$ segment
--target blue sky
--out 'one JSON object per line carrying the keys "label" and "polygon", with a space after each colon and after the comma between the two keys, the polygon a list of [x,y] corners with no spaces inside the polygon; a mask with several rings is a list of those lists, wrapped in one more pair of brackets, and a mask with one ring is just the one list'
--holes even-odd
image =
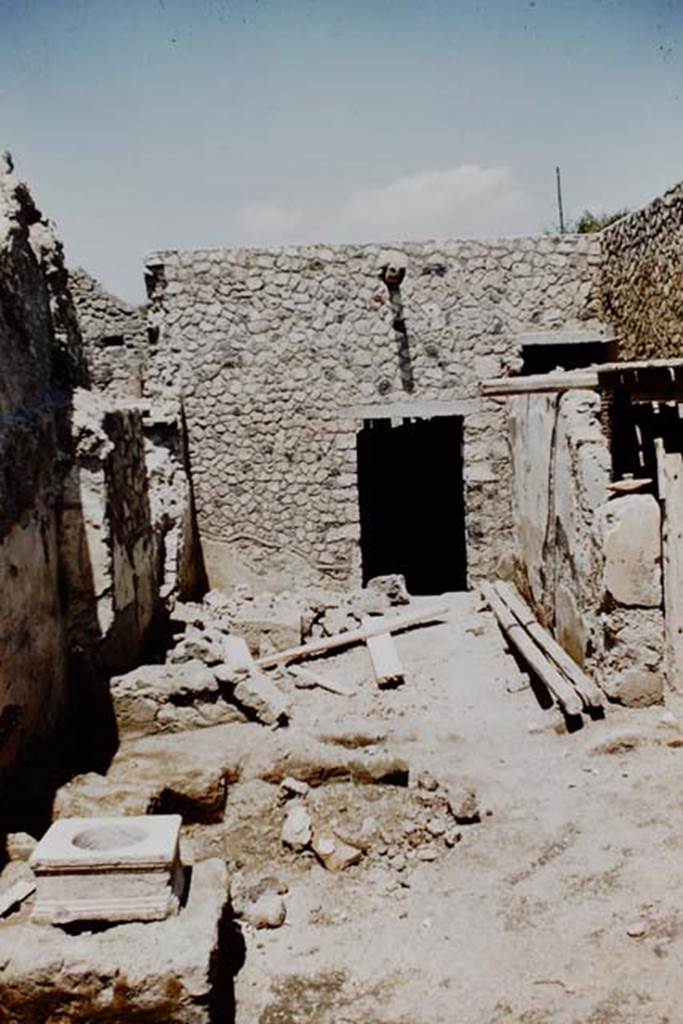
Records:
{"label": "blue sky", "polygon": [[0,0],[0,148],[9,148],[42,209],[57,222],[71,264],[85,266],[114,291],[135,302],[143,299],[143,254],[153,248],[522,234],[551,229],[556,222],[554,166],[561,164],[568,217],[585,209],[636,208],[683,177],[683,0],[204,0]]}

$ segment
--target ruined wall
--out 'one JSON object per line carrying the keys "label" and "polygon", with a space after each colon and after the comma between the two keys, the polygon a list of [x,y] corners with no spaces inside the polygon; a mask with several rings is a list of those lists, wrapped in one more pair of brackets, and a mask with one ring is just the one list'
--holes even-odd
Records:
{"label": "ruined wall", "polygon": [[177,406],[170,402],[160,408],[144,402],[134,403],[94,391],[76,390],[72,400],[69,470],[64,483],[60,521],[60,584],[64,603],[67,643],[75,668],[104,675],[127,670],[140,662],[151,627],[160,614],[164,602],[195,595],[200,586],[197,575],[201,571],[193,541],[190,490],[184,467],[181,428]]}
{"label": "ruined wall", "polygon": [[608,489],[612,472],[610,449],[600,423],[600,395],[591,391],[569,391],[562,394],[526,394],[510,399],[509,421],[513,476],[513,504],[518,582],[529,598],[542,622],[579,664],[587,668],[612,698],[627,704],[648,703],[661,697],[663,686],[664,621],[662,605],[660,505],[652,494],[611,495]]}
{"label": "ruined wall", "polygon": [[0,774],[18,755],[30,740],[48,732],[59,716],[64,697],[64,663],[57,575],[57,421],[52,395],[53,385],[61,376],[49,294],[45,276],[31,243],[31,229],[41,221],[25,187],[11,174],[11,163],[0,167],[0,418],[0,663]]}
{"label": "ruined wall", "polygon": [[120,396],[137,397],[141,395],[147,344],[147,336],[144,316],[140,311],[108,292],[89,274],[81,268],[69,271],[69,286],[83,339],[85,357],[92,386],[109,393]]}
{"label": "ruined wall", "polygon": [[[478,380],[518,367],[515,335],[526,330],[557,327],[597,316],[593,281],[599,261],[599,241],[586,235],[481,242],[411,243],[389,250],[374,245],[225,251],[161,252],[149,258],[147,272],[151,301],[150,394],[171,391],[182,395],[189,433],[190,458],[203,546],[212,583],[220,586],[255,577],[288,587],[294,578],[357,583],[360,571],[356,436],[366,418],[432,415],[436,409],[464,416],[464,463],[469,575],[472,582],[489,575],[511,540],[510,462],[504,432],[505,402],[479,398]],[[390,284],[381,276],[388,265]]]}
{"label": "ruined wall", "polygon": [[612,322],[620,339],[620,357],[628,359],[682,357],[683,350],[683,182],[641,210],[622,219],[600,233],[603,256],[601,288],[605,317]]}
{"label": "ruined wall", "polygon": [[97,393],[77,390],[73,399],[71,430],[70,468],[64,487],[60,525],[61,583],[64,601],[67,644],[77,668],[119,672],[137,662],[157,608],[157,568],[150,509],[141,415],[137,409],[117,408]]}

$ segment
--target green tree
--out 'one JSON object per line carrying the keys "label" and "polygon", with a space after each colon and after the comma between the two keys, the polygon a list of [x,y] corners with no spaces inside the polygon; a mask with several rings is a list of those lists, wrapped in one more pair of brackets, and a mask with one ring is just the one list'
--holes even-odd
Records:
{"label": "green tree", "polygon": [[610,213],[600,214],[585,210],[575,222],[570,226],[569,231],[576,233],[594,233],[599,231],[630,213],[629,209],[623,209]]}

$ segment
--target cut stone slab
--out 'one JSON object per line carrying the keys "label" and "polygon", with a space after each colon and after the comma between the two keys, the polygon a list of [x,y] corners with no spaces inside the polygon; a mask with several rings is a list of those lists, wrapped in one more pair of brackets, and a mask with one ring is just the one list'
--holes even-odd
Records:
{"label": "cut stone slab", "polygon": [[184,885],[184,877],[179,854],[180,815],[162,815],[158,816],[64,818],[54,822],[38,845],[29,862],[37,880],[37,893],[32,920],[44,924],[65,924],[78,921],[109,922],[161,920],[177,912]]}
{"label": "cut stone slab", "polygon": [[604,587],[617,603],[628,606],[659,607],[662,602],[661,555],[661,514],[657,500],[651,494],[630,494],[613,499],[598,510],[598,521],[602,527],[605,559],[604,572]]}
{"label": "cut stone slab", "polygon": [[193,867],[186,904],[176,916],[158,922],[121,924],[93,933],[73,935],[24,920],[0,921],[0,1016],[14,1024],[35,1024],[39,1021],[58,1021],[62,1024],[111,1024],[115,1021],[135,1020],[173,1024],[206,1024],[221,1019],[220,1012],[227,1018],[230,999],[230,939],[227,925],[228,884],[226,867],[220,860],[206,860]]}

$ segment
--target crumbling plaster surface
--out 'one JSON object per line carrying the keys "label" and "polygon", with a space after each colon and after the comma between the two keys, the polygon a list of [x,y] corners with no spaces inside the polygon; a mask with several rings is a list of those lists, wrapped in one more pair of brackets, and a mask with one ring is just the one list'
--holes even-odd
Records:
{"label": "crumbling plaster surface", "polygon": [[600,395],[591,391],[569,391],[562,394],[526,394],[510,400],[510,433],[513,473],[513,518],[515,523],[517,567],[522,587],[528,594],[540,618],[577,662],[591,669],[610,696],[627,704],[648,703],[661,698],[663,678],[663,625],[661,570],[661,516],[658,502],[652,494],[610,496],[611,456],[600,422]]}
{"label": "crumbling plaster surface", "polygon": [[[356,437],[364,418],[407,414],[421,402],[440,403],[442,410],[464,414],[464,455],[469,578],[472,583],[491,574],[511,540],[510,462],[504,434],[505,402],[479,399],[479,379],[502,374],[519,365],[514,336],[524,330],[558,327],[598,315],[593,281],[599,264],[599,241],[586,235],[478,242],[408,243],[389,249],[374,245],[154,253],[148,260],[152,345],[147,386],[151,394],[176,392],[184,402],[200,530],[211,583],[224,586],[256,577],[287,586],[295,578],[354,584],[360,572]],[[399,287],[389,288],[382,278],[383,265],[406,271]]]}
{"label": "crumbling plaster surface", "polygon": [[[0,772],[14,760],[30,738],[37,738],[54,724],[62,706],[64,686],[63,657],[57,577],[56,531],[57,471],[57,420],[51,392],[60,375],[50,297],[43,270],[31,245],[31,232],[41,221],[25,187],[16,180],[8,163],[0,168],[0,423],[0,591]],[[48,252],[49,231],[44,224],[43,251]],[[61,253],[52,249],[52,257],[58,264]]]}
{"label": "crumbling plaster surface", "polygon": [[680,183],[644,208],[620,220],[600,233],[603,256],[601,279],[601,289],[605,315],[614,325],[616,333],[620,338],[620,356],[629,359],[680,357],[683,353],[683,184]]}
{"label": "crumbling plaster surface", "polygon": [[92,385],[101,390],[120,396],[137,397],[141,396],[147,338],[145,320],[141,311],[106,291],[97,280],[81,268],[69,271],[68,281],[83,339],[84,351]]}

